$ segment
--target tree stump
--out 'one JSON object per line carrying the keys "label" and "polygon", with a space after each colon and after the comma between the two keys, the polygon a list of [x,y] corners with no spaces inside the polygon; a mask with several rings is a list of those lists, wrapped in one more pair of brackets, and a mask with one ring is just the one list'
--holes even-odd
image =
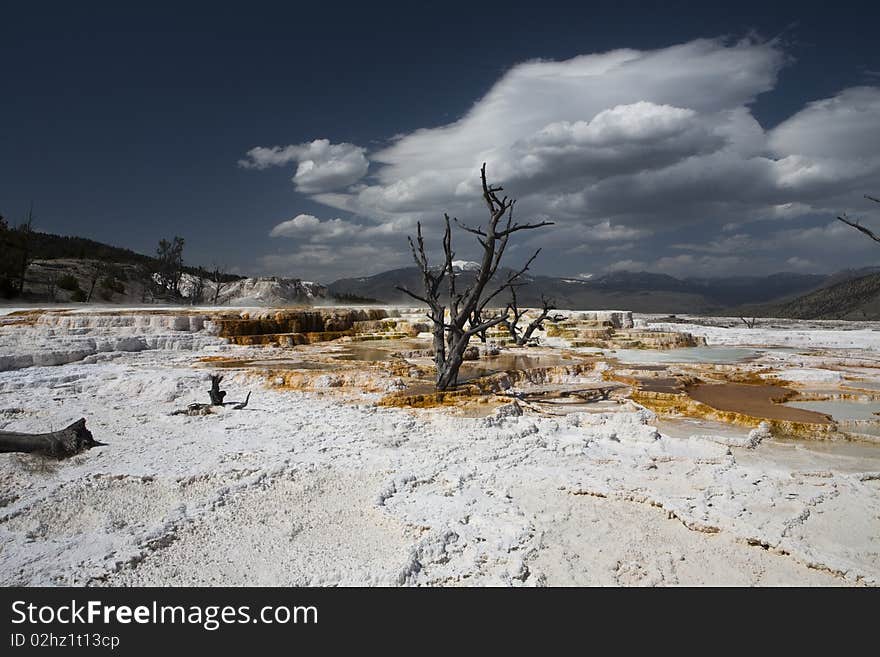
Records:
{"label": "tree stump", "polygon": [[223,375],[211,375],[210,379],[211,381],[211,388],[208,392],[211,400],[211,404],[215,406],[222,406],[224,402],[223,401],[227,393],[221,390],[219,386],[223,378]]}

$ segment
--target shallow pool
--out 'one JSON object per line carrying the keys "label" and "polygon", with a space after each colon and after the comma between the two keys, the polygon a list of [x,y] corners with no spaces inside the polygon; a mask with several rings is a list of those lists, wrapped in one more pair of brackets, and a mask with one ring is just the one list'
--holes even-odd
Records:
{"label": "shallow pool", "polygon": [[608,355],[615,358],[621,363],[630,364],[653,363],[701,363],[714,364],[737,363],[755,358],[767,350],[737,347],[711,346],[694,347],[663,350],[622,349],[610,351]]}
{"label": "shallow pool", "polygon": [[795,408],[812,411],[829,415],[836,421],[861,420],[875,420],[880,422],[880,416],[874,414],[880,412],[880,402],[865,402],[853,400],[833,400],[817,401],[810,400],[806,401],[788,401],[784,405]]}
{"label": "shallow pool", "polygon": [[848,379],[844,380],[843,385],[847,388],[867,390],[880,390],[880,381],[858,380],[852,380]]}

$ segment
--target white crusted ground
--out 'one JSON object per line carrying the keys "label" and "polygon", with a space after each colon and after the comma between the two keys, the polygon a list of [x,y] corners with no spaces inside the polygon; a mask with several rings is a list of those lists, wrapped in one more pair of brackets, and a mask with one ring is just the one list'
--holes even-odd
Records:
{"label": "white crusted ground", "polygon": [[257,584],[567,585],[572,584],[876,584],[880,576],[880,449],[779,444],[766,440],[752,450],[729,445],[749,443],[711,434],[678,439],[658,433],[652,414],[628,403],[615,412],[577,413],[558,418],[517,415],[509,407],[488,418],[467,418],[343,403],[333,396],[261,388],[239,376],[226,381],[232,400],[255,390],[248,409],[198,417],[168,415],[191,401],[205,401],[206,371],[191,367],[195,358],[217,348],[196,331],[187,351],[160,349],[107,353],[105,357],[53,367],[29,367],[0,373],[0,428],[45,432],[84,416],[96,438],[110,444],[60,463],[23,455],[0,454],[0,584]]}
{"label": "white crusted ground", "polygon": [[[665,323],[661,321],[649,321],[648,326],[653,329],[663,331],[682,331],[706,338],[707,344],[721,345],[777,346],[799,348],[844,349],[871,350],[876,354],[880,349],[880,322],[864,322],[824,321],[800,322],[793,320],[767,320],[759,319],[755,328],[716,326],[692,323]],[[713,318],[713,322],[722,322],[724,318]],[[735,323],[737,318],[726,318]]]}

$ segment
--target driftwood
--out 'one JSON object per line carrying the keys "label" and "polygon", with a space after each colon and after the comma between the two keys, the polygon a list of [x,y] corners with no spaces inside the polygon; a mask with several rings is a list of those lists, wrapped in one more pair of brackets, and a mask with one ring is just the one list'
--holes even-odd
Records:
{"label": "driftwood", "polygon": [[[227,393],[226,391],[220,390],[220,383],[223,379],[223,375],[211,375],[211,388],[208,392],[211,402],[210,404],[204,403],[191,403],[186,408],[173,411],[171,415],[203,416],[214,414],[213,408],[217,406],[225,407],[227,403],[223,401]],[[236,403],[232,406],[232,410],[241,410],[246,408],[249,402],[251,392],[249,391],[244,401]],[[227,402],[231,404],[234,402]]]}
{"label": "driftwood", "polygon": [[196,416],[200,416],[213,414],[213,407],[211,404],[197,403],[192,403],[183,409],[177,409],[170,414],[173,416],[179,415]]}
{"label": "driftwood", "polygon": [[503,396],[512,396],[519,400],[533,403],[554,404],[562,404],[571,403],[572,399],[587,403],[610,400],[613,391],[627,387],[619,384],[587,386],[575,389],[561,389],[553,387],[543,388],[539,387],[533,390],[513,393]]}
{"label": "driftwood", "polygon": [[0,432],[0,452],[38,453],[57,458],[63,458],[71,456],[93,447],[106,445],[95,440],[90,432],[85,426],[84,418],[73,423],[64,429],[54,432],[39,434],[32,434],[16,432]]}

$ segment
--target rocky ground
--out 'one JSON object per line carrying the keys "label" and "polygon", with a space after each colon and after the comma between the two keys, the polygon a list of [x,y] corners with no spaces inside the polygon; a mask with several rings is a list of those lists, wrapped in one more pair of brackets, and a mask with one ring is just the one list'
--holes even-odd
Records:
{"label": "rocky ground", "polygon": [[[880,449],[868,443],[791,441],[746,426],[675,428],[624,396],[557,415],[536,411],[528,404],[497,402],[474,414],[443,407],[412,409],[376,405],[384,393],[372,390],[355,396],[337,388],[298,390],[269,381],[261,369],[228,369],[224,383],[232,402],[253,394],[244,411],[225,407],[208,416],[171,415],[189,403],[206,401],[211,358],[275,358],[304,348],[233,346],[183,311],[173,320],[152,318],[100,320],[7,321],[0,334],[0,430],[48,431],[84,416],[96,438],[108,444],[62,462],[21,454],[0,454],[0,584],[180,585],[195,584],[268,585],[604,585],[747,584],[876,585],[880,572]],[[778,369],[798,370],[814,386],[823,362],[776,354]],[[600,353],[595,366],[566,375],[577,386],[607,383]],[[863,358],[878,333],[868,326],[851,355]],[[790,344],[774,333],[759,340]],[[828,336],[812,335],[816,349]]]}

